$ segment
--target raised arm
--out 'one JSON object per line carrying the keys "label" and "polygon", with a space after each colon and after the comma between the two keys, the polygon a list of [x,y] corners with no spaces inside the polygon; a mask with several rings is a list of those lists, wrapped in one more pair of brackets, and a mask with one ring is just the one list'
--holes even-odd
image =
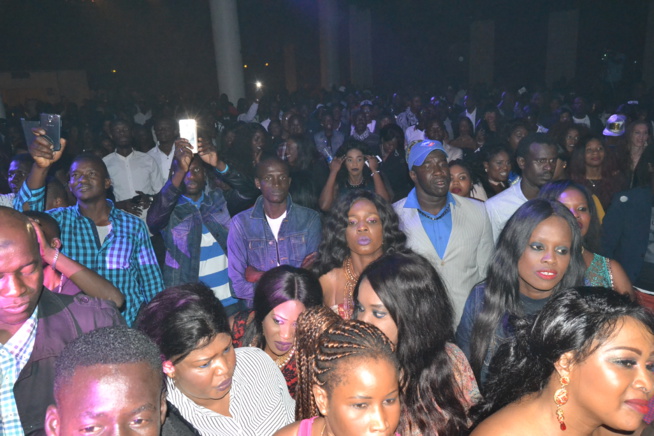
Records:
{"label": "raised arm", "polygon": [[98,274],[66,256],[56,248],[51,247],[46,241],[39,224],[34,223],[34,227],[36,232],[40,248],[40,254],[43,262],[47,264],[61,274],[69,278],[81,291],[90,296],[114,302],[119,309],[123,306],[125,299],[122,293],[110,282]]}
{"label": "raised arm", "polygon": [[337,186],[336,181],[337,175],[345,159],[339,157],[335,157],[330,164],[330,172],[319,198],[319,206],[322,211],[328,212],[332,205],[336,195]]}

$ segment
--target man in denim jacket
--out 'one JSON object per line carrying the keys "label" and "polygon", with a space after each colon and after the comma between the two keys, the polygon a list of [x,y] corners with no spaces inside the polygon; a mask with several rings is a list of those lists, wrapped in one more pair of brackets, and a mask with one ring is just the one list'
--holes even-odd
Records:
{"label": "man in denim jacket", "polygon": [[151,232],[162,234],[166,248],[166,255],[163,267],[164,286],[169,287],[201,281],[211,288],[230,314],[244,308],[234,296],[232,290],[227,271],[227,237],[230,220],[225,199],[220,190],[205,191],[206,183],[205,163],[215,169],[218,161],[217,153],[209,146],[205,147],[200,140],[199,154],[194,157],[189,144],[185,139],[178,139],[175,144],[175,151],[171,176],[162,189],[155,197],[147,215],[147,222]]}
{"label": "man in denim jacket", "polygon": [[296,267],[308,267],[314,260],[321,237],[320,215],[315,211],[292,203],[291,198],[288,193],[291,180],[287,163],[275,156],[264,159],[257,165],[255,183],[262,193],[253,208],[242,212],[233,217],[228,239],[229,263],[229,276],[232,281],[236,296],[247,301],[250,307],[254,296],[254,286],[264,272],[280,265],[290,265]]}

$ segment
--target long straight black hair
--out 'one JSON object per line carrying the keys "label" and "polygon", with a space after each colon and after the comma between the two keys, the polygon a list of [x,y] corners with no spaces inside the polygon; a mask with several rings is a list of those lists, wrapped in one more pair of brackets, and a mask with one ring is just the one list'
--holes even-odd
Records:
{"label": "long straight black hair", "polygon": [[553,290],[554,292],[582,284],[583,276],[586,269],[582,254],[582,240],[579,228],[575,218],[560,202],[542,199],[533,199],[522,205],[509,220],[500,235],[495,252],[488,267],[483,310],[478,314],[473,326],[470,344],[470,363],[477,380],[480,380],[481,371],[498,326],[505,315],[523,316],[524,312],[520,301],[518,263],[535,228],[543,221],[553,216],[561,217],[566,221],[572,232],[572,243],[570,249],[570,263],[561,281]]}

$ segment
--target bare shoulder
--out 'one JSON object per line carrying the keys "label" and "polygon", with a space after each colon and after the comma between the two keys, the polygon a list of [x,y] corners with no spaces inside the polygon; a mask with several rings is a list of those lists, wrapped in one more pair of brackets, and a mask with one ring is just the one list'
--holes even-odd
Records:
{"label": "bare shoulder", "polygon": [[298,433],[301,421],[299,421],[288,425],[280,429],[272,435],[275,436],[296,436]]}

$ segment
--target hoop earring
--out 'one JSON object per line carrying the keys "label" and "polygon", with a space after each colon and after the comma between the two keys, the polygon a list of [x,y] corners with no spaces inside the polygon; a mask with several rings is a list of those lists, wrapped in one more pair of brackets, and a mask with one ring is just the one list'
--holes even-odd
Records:
{"label": "hoop earring", "polygon": [[570,380],[568,376],[561,376],[560,379],[561,388],[556,391],[553,398],[556,405],[556,417],[562,431],[565,431],[567,427],[564,421],[564,414],[562,408],[568,401],[569,397],[566,387],[569,384]]}

